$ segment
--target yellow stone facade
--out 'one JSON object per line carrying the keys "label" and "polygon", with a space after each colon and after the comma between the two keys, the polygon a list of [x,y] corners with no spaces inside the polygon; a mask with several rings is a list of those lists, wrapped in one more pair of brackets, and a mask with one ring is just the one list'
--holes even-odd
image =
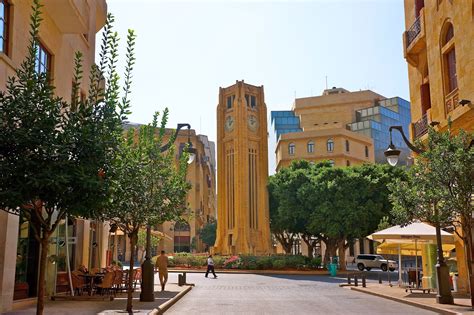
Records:
{"label": "yellow stone facade", "polygon": [[[73,59],[76,51],[81,51],[84,59],[84,71],[88,70],[94,62],[95,56],[96,33],[103,27],[107,13],[107,5],[105,0],[91,0],[75,1],[49,0],[41,2],[44,3],[41,26],[39,32],[39,41],[42,48],[49,57],[47,62],[44,66],[50,71],[52,82],[56,87],[55,93],[69,101],[71,97],[73,72]],[[1,6],[1,15],[6,17],[3,27],[7,30],[4,34],[4,40],[0,41],[0,89],[5,90],[8,77],[14,76],[15,70],[25,58],[29,39],[31,6],[33,1],[29,0],[8,0],[3,2],[7,6]],[[0,225],[5,228],[0,229],[0,313],[11,310],[13,299],[23,298],[35,290],[22,283],[15,283],[16,264],[18,239],[28,237],[28,230],[24,223],[20,225],[18,217],[0,211]],[[105,265],[109,229],[107,224],[95,224],[91,221],[78,219],[70,222],[69,227],[74,230],[76,239],[74,261],[76,267],[81,264],[92,266]],[[47,293],[52,294],[55,289],[55,280],[57,290],[65,289],[60,285],[64,278],[65,273],[60,271],[56,265],[49,263],[47,267],[48,276]],[[49,250],[49,254],[61,256],[64,249],[57,249],[55,244],[51,244]],[[80,85],[81,93],[86,94],[88,89],[88,79]],[[52,237],[64,237],[64,224],[58,227],[58,234]]]}
{"label": "yellow stone facade", "polygon": [[[404,55],[408,65],[412,121],[410,133],[412,140],[427,140],[427,126],[432,123],[439,130],[447,130],[449,118],[452,122],[452,128],[454,132],[463,129],[469,132],[474,132],[474,2],[469,0],[435,0],[431,1],[405,0],[405,24],[406,30],[403,34]],[[459,275],[458,282],[458,289],[462,292],[469,290],[464,246],[462,241],[456,235],[456,258]]]}
{"label": "yellow stone facade", "polygon": [[[176,222],[166,222],[160,226],[158,230],[162,232],[165,236],[159,244],[159,249],[168,252],[181,252],[190,251],[202,253],[209,250],[199,237],[199,231],[207,223],[216,218],[217,210],[216,177],[215,144],[204,135],[196,135],[195,131],[191,129],[190,138],[192,145],[197,151],[194,161],[188,165],[186,180],[191,184],[191,188],[187,195],[188,212],[182,217],[189,225],[189,229],[185,228],[177,228]],[[188,130],[180,131],[175,143],[176,161],[178,161],[180,149],[188,142]]]}
{"label": "yellow stone facade", "polygon": [[217,107],[218,204],[218,214],[217,239],[213,252],[223,254],[237,254],[241,253],[256,254],[267,254],[272,252],[269,219],[268,194],[267,190],[268,170],[267,110],[264,98],[263,86],[259,87],[247,84],[242,81],[238,81],[233,85],[219,90],[219,103]]}
{"label": "yellow stone facade", "polygon": [[[320,96],[296,99],[294,104],[293,111],[300,120],[300,127],[303,132],[297,132],[282,134],[278,140],[276,151],[277,172],[281,167],[286,167],[294,160],[304,159],[315,162],[326,160],[333,161],[335,166],[341,166],[356,165],[366,163],[374,163],[374,147],[372,138],[347,130],[346,125],[356,120],[356,110],[373,106],[375,100],[385,99],[386,98],[370,90],[353,92],[349,92],[343,89],[327,90]],[[310,147],[310,143],[314,144],[313,150]],[[294,149],[289,148],[294,144]],[[331,147],[330,141],[334,142]],[[337,93],[331,94],[333,90]]]}

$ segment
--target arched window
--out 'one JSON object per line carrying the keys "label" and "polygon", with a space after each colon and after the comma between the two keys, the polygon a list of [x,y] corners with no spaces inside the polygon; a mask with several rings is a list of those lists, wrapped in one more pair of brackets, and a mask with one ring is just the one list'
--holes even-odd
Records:
{"label": "arched window", "polygon": [[175,223],[174,228],[175,231],[190,231],[190,226],[187,222],[183,221],[179,221]]}
{"label": "arched window", "polygon": [[335,162],[333,160],[329,160],[330,166],[333,167],[335,166]]}
{"label": "arched window", "polygon": [[351,164],[349,160],[346,161],[346,166],[350,166]]}
{"label": "arched window", "polygon": [[345,142],[346,152],[349,152],[350,150],[350,145],[349,140],[346,140]]}
{"label": "arched window", "polygon": [[369,151],[368,146],[365,146],[365,157],[368,158],[369,156]]}
{"label": "arched window", "polygon": [[295,145],[294,143],[290,143],[288,146],[288,151],[289,155],[294,155],[295,153]]}
{"label": "arched window", "polygon": [[333,152],[334,150],[334,141],[332,139],[328,139],[327,142],[327,151],[329,152]]}
{"label": "arched window", "polygon": [[453,25],[449,22],[447,22],[443,29],[441,40],[441,50],[443,57],[443,73],[445,89],[445,93],[446,95],[457,89],[458,85],[457,80],[456,61],[456,57],[454,39],[454,32]]}
{"label": "arched window", "polygon": [[313,141],[309,141],[307,144],[307,152],[310,153],[314,153],[314,145],[315,145]]}

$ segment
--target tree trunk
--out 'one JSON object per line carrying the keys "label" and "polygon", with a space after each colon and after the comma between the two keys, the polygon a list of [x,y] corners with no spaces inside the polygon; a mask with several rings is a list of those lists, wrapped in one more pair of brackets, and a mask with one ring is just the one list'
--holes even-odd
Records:
{"label": "tree trunk", "polygon": [[48,248],[49,234],[44,233],[42,239],[41,237],[41,242],[39,267],[38,290],[37,304],[37,308],[36,315],[42,315],[44,310],[44,304],[45,286],[45,282],[46,264],[47,260]]}
{"label": "tree trunk", "polygon": [[338,252],[339,260],[340,270],[345,271],[346,269],[346,261],[345,252],[346,248],[345,244],[345,240],[342,240],[338,242]]}
{"label": "tree trunk", "polygon": [[132,312],[133,304],[132,306],[133,296],[133,290],[134,272],[134,268],[135,244],[135,240],[137,235],[137,231],[136,231],[131,234],[129,234],[130,242],[130,252],[131,250],[130,265],[128,281],[127,302],[127,304],[126,311],[130,313]]}
{"label": "tree trunk", "polygon": [[313,253],[315,245],[312,241],[311,242],[309,235],[308,237],[302,236],[302,238],[305,244],[307,245],[308,249],[308,257],[311,259],[313,259]]}
{"label": "tree trunk", "polygon": [[291,236],[285,237],[284,233],[276,233],[275,236],[280,244],[282,245],[283,249],[287,255],[291,253],[291,251],[293,243],[293,237]]}
{"label": "tree trunk", "polygon": [[323,242],[326,244],[326,249],[324,257],[324,264],[325,266],[330,263],[331,263],[330,258],[331,257],[336,257],[337,243],[335,240],[331,239],[328,239]]}

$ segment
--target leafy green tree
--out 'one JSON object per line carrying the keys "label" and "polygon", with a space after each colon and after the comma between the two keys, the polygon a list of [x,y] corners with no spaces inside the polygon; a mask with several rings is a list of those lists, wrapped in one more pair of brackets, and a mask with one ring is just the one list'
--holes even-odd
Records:
{"label": "leafy green tree", "polygon": [[473,205],[472,201],[474,182],[474,159],[473,134],[468,134],[461,129],[457,135],[448,130],[443,132],[436,132],[433,128],[429,128],[427,144],[423,148],[424,152],[417,156],[414,164],[408,172],[408,178],[396,181],[389,186],[391,193],[390,197],[394,205],[392,213],[397,223],[406,224],[418,220],[430,223],[439,229],[448,226],[456,227],[455,231],[463,241],[467,255],[468,269],[469,275],[472,275],[472,258],[470,254],[472,249],[472,217]]}
{"label": "leafy green tree", "polygon": [[403,176],[403,169],[397,169],[393,170],[381,165],[365,165],[341,168],[321,168],[313,174],[311,184],[301,189],[299,198],[309,204],[313,209],[308,221],[309,229],[317,232],[326,245],[325,264],[330,256],[336,256],[336,249],[339,253],[339,260],[341,268],[345,269],[345,251],[353,239],[364,237],[374,232],[383,216],[389,212],[391,207],[388,197],[387,183],[394,177]]}
{"label": "leafy green tree", "polygon": [[211,218],[208,223],[205,224],[203,228],[199,230],[199,237],[205,245],[206,244],[208,248],[209,247],[214,246],[216,239],[217,222],[215,219]]}
{"label": "leafy green tree", "polygon": [[[136,255],[140,257],[140,263],[142,263],[144,259],[145,255],[146,245],[146,238],[147,234],[145,230],[144,229],[140,229],[138,233],[137,244],[137,248],[139,255]],[[150,236],[150,248],[156,248],[159,244],[162,238],[161,237],[157,235],[152,233]]]}
{"label": "leafy green tree", "polygon": [[[121,102],[118,98],[119,84],[115,66],[117,59],[117,35],[111,32],[113,17],[109,15],[106,23],[99,66],[92,66],[89,76],[90,80],[88,98],[84,100],[78,98],[78,87],[82,79],[82,55],[76,52],[72,100],[70,104],[54,94],[55,90],[51,83],[50,74],[36,71],[35,66],[39,30],[41,17],[39,0],[34,0],[32,9],[30,38],[26,57],[17,70],[15,76],[8,79],[6,91],[0,91],[0,176],[0,207],[9,212],[18,214],[29,222],[34,236],[40,244],[37,314],[42,314],[44,309],[45,277],[49,239],[66,215],[81,217],[92,217],[95,211],[103,206],[107,200],[109,179],[107,175],[113,161],[123,121],[129,113],[127,95],[131,86],[127,80],[124,89],[125,95]],[[129,34],[126,78],[129,78],[134,59],[133,54],[134,34]]]}
{"label": "leafy green tree", "polygon": [[[168,115],[168,109],[164,109],[160,126],[158,126],[158,112],[154,116],[153,123],[136,129],[131,127],[124,136],[119,148],[116,158],[109,174],[112,180],[111,187],[111,198],[99,218],[111,221],[116,224],[129,238],[131,253],[135,252],[139,229],[148,225],[152,226],[168,221],[177,221],[186,209],[186,195],[190,187],[186,180],[188,154],[184,152],[179,161],[179,166],[175,164],[174,146],[170,146],[166,152],[162,152],[163,142]],[[129,277],[129,286],[126,311],[131,312],[132,308],[133,277]],[[135,262],[131,254],[130,265],[132,270]],[[173,137],[170,142],[175,142]]]}
{"label": "leafy green tree", "polygon": [[290,254],[294,243],[302,227],[294,210],[298,207],[298,203],[296,191],[299,187],[306,177],[304,170],[298,170],[298,162],[293,162],[290,167],[281,169],[278,173],[270,177],[268,187],[269,195],[270,217],[270,229],[276,239],[282,246],[286,254]]}

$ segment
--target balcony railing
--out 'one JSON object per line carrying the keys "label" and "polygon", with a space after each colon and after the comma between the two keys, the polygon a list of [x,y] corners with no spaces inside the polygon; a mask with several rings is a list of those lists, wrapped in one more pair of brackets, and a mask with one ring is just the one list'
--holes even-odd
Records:
{"label": "balcony railing", "polygon": [[428,120],[427,113],[426,113],[424,114],[423,114],[422,118],[413,124],[414,132],[414,138],[417,139],[419,138],[428,132]]}
{"label": "balcony railing", "polygon": [[458,104],[459,98],[458,90],[456,87],[456,89],[449,93],[445,98],[445,106],[446,114],[447,114],[452,111],[460,105]]}
{"label": "balcony railing", "polygon": [[421,32],[421,15],[417,17],[417,18],[413,24],[407,32],[406,30],[406,47],[408,48],[410,45],[417,37]]}

